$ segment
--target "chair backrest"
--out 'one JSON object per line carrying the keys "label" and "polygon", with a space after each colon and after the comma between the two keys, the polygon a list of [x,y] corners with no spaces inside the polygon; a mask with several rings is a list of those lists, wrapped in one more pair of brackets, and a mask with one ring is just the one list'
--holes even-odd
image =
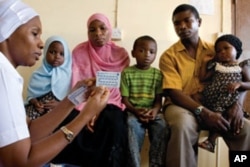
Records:
{"label": "chair backrest", "polygon": [[[249,115],[250,115],[250,91],[247,91],[247,93],[246,97],[244,101],[244,108]],[[247,118],[250,119],[250,117]]]}

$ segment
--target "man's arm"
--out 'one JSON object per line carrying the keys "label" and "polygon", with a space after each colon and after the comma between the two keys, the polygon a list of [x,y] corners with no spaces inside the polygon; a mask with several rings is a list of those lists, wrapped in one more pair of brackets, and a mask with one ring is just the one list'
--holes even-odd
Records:
{"label": "man's arm", "polygon": [[[48,162],[60,152],[69,142],[64,133],[60,129],[54,133],[43,137],[36,141],[37,142],[32,142],[30,138],[23,139],[16,142],[0,148],[0,166],[9,166],[28,167],[41,166]],[[76,118],[66,125],[66,126],[74,135],[71,137],[75,137],[89,121],[92,117],[102,111],[106,105],[109,97],[109,93],[108,89],[102,88],[96,88],[92,94],[88,99],[85,106],[82,111]],[[72,108],[73,104],[66,99],[64,107],[67,107],[61,110],[67,110]],[[32,129],[38,131],[45,131],[42,129]]]}
{"label": "man's arm", "polygon": [[[226,119],[222,117],[222,115],[211,111],[208,109],[204,107],[200,115],[202,122],[204,122],[207,127],[215,130],[222,131],[228,131],[228,130],[230,127],[229,123]],[[181,90],[173,89],[168,89],[166,90],[165,90],[170,97],[171,99],[174,103],[175,104],[187,109],[193,113],[194,113],[195,109],[200,106],[200,104],[192,99],[190,96],[184,94]]]}

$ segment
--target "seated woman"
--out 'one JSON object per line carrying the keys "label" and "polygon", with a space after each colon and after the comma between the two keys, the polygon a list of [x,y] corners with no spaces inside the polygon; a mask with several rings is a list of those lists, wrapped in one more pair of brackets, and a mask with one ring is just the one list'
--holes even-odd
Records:
{"label": "seated woman", "polygon": [[[67,159],[69,161],[81,161],[82,165],[89,167],[119,167],[125,165],[126,145],[127,134],[126,129],[125,114],[123,111],[125,106],[121,103],[121,96],[119,88],[109,88],[110,92],[110,97],[107,105],[103,110],[101,114],[97,114],[89,123],[87,128],[81,132],[82,139],[79,137],[76,144],[75,149],[73,148],[66,150],[58,156],[52,161],[58,163],[63,162]],[[111,35],[112,31],[110,23],[107,17],[99,13],[95,13],[89,18],[87,23],[88,33],[88,40],[79,44],[73,49],[72,56],[72,87],[80,80],[87,78],[96,77],[96,72],[101,71],[120,72],[129,65],[129,57],[127,51],[123,48],[116,45],[111,41]],[[73,157],[69,158],[75,150],[79,151],[78,158]],[[75,113],[81,110],[85,104],[76,107]],[[81,150],[77,149],[81,147]]]}

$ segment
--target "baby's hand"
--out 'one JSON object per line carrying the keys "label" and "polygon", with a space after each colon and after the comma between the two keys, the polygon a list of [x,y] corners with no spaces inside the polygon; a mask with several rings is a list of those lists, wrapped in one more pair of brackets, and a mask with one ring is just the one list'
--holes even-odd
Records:
{"label": "baby's hand", "polygon": [[241,85],[240,82],[236,82],[234,83],[229,83],[227,86],[227,90],[228,88],[229,93],[233,93],[238,89],[239,89]]}
{"label": "baby's hand", "polygon": [[214,58],[215,57],[211,54],[207,54],[209,55],[205,55],[202,60],[202,65],[204,65],[208,63],[208,62]]}

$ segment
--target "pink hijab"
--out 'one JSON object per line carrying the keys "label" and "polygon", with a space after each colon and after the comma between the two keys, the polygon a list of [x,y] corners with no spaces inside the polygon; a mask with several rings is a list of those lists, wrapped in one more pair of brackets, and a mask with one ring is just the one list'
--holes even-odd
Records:
{"label": "pink hijab", "polygon": [[[105,45],[101,47],[97,47],[93,46],[89,40],[81,43],[74,48],[72,54],[72,80],[71,85],[73,86],[80,80],[89,78],[96,77],[96,71],[104,71],[121,72],[124,68],[128,66],[130,62],[128,53],[125,49],[114,44],[111,40],[112,29],[110,23],[108,19],[104,14],[96,13],[91,16],[88,20],[87,25],[89,28],[90,23],[95,20],[98,20],[104,23],[107,27],[110,33],[109,40]],[[110,88],[111,94],[108,103],[124,109],[124,105],[121,102],[121,96],[119,88]],[[77,109],[81,110],[84,105],[79,105],[81,106],[77,106]]]}

